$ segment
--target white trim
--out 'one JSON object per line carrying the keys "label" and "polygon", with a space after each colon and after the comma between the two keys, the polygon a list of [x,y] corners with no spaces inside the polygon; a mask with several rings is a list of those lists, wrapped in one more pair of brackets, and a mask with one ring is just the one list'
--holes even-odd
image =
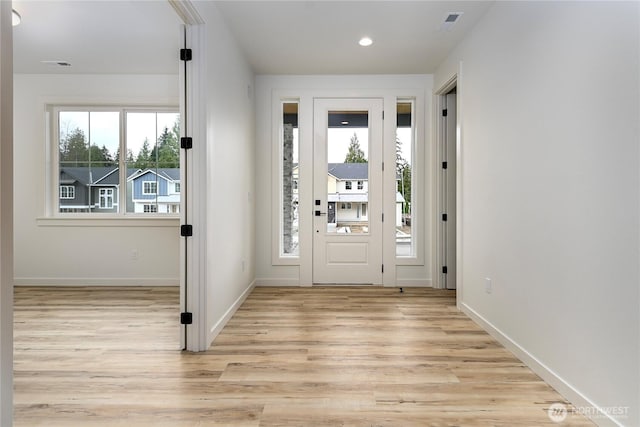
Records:
{"label": "white trim", "polygon": [[212,342],[216,338],[226,325],[235,313],[241,306],[256,286],[255,280],[248,285],[248,286],[224,314],[212,327],[209,332],[209,341]]}
{"label": "white trim", "polygon": [[98,287],[107,286],[118,286],[137,287],[152,286],[156,287],[173,286],[179,286],[179,278],[118,278],[96,277],[82,278],[74,277],[65,278],[57,277],[53,278],[41,277],[15,277],[14,282],[15,286],[54,286],[58,287],[69,286],[75,287],[88,286],[94,286]]}
{"label": "white trim", "polygon": [[[145,195],[156,195],[158,192],[158,181],[142,181],[142,194]],[[151,187],[152,183],[155,187],[155,191],[146,191],[149,190],[145,187]]]}
{"label": "white trim", "polygon": [[[62,200],[71,200],[75,199],[75,186],[73,185],[60,184],[59,187],[59,199]],[[67,197],[62,195],[63,191],[61,190],[65,189],[67,193]],[[70,197],[69,194],[73,194]]]}
{"label": "white trim", "polygon": [[167,0],[174,9],[184,24],[191,25],[200,25],[205,23],[203,19],[193,4],[190,0]]}
{"label": "white trim", "polygon": [[567,381],[560,376],[524,348],[465,303],[461,302],[459,306],[462,311],[533,371],[565,398],[574,406],[580,408],[588,407],[593,408],[597,411],[597,416],[590,419],[599,426],[617,426],[622,427],[622,425],[612,418],[598,406],[579,391]]}
{"label": "white trim", "polygon": [[261,287],[298,287],[302,286],[299,279],[283,278],[280,279],[276,278],[256,278],[255,281],[255,285]]}
{"label": "white trim", "polygon": [[431,279],[396,279],[396,287],[425,287],[432,288],[433,284]]}
{"label": "white trim", "polygon": [[[208,235],[207,224],[208,220],[207,207],[209,190],[208,179],[213,172],[209,166],[212,153],[208,148],[207,121],[206,58],[207,52],[205,40],[206,29],[205,25],[186,25],[186,43],[193,51],[193,59],[188,64],[185,77],[184,67],[180,66],[181,108],[181,116],[184,117],[184,108],[188,111],[187,123],[181,126],[181,136],[189,136],[204,143],[196,144],[181,157],[182,180],[185,184],[182,194],[180,212],[181,224],[192,224],[196,231],[193,236],[186,239],[186,245],[181,241],[180,247],[181,253],[180,271],[181,291],[187,293],[186,309],[193,314],[193,323],[186,329],[187,351],[205,351],[209,346],[206,310],[207,299],[214,296],[208,296],[208,262],[207,241]],[[181,294],[181,310],[185,308],[184,294]],[[182,90],[186,78],[188,83],[186,93]],[[185,249],[188,254],[185,265]],[[190,166],[185,168],[185,162]]]}
{"label": "white trim", "polygon": [[177,228],[181,225],[178,216],[170,216],[166,214],[161,217],[140,215],[115,217],[109,214],[88,214],[92,216],[56,217],[39,217],[35,220],[38,226],[51,227],[173,227]]}

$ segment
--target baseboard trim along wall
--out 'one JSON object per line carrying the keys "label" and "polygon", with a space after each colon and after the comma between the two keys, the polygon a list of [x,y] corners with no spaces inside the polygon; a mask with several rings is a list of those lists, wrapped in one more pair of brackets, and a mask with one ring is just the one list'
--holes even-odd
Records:
{"label": "baseboard trim along wall", "polygon": [[281,286],[297,287],[301,286],[298,279],[279,279],[264,278],[260,279],[256,279],[255,282],[256,286],[276,287]]}
{"label": "baseboard trim along wall", "polygon": [[589,408],[592,414],[591,420],[599,426],[604,427],[624,427],[606,413],[598,406],[591,401],[570,384],[521,346],[466,304],[462,302],[460,306],[463,312],[529,367],[534,372],[569,401],[573,405],[577,408]]}
{"label": "baseboard trim along wall", "polygon": [[428,279],[397,279],[396,282],[396,287],[433,287],[432,281]]}
{"label": "baseboard trim along wall", "polygon": [[89,286],[156,286],[179,286],[180,282],[179,278],[87,278],[47,278],[39,277],[35,278],[29,277],[19,277],[14,279],[14,286],[70,286],[74,287]]}
{"label": "baseboard trim along wall", "polygon": [[217,322],[212,327],[209,332],[209,337],[207,347],[209,347],[213,341],[217,336],[223,329],[238,309],[244,302],[249,295],[256,286],[256,281],[254,280],[236,300],[231,306]]}

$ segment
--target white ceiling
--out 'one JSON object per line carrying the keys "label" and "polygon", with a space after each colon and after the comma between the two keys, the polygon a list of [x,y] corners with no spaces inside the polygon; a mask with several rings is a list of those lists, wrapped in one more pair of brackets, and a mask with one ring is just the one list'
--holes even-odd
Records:
{"label": "white ceiling", "polygon": [[[395,74],[431,73],[492,5],[493,1],[413,1],[217,1],[219,8],[255,71],[261,74]],[[450,31],[441,31],[441,25],[449,12],[465,12]],[[357,42],[363,36],[370,36],[375,43],[367,48],[360,47]]]}
{"label": "white ceiling", "polygon": [[[178,52],[180,41],[180,19],[167,1],[106,1],[50,0],[46,1],[14,0],[12,7],[22,15],[22,23],[14,28],[14,72],[19,73],[96,73],[107,74],[122,73],[145,74],[178,74]],[[70,62],[72,67],[60,67],[40,63],[49,60],[61,60]]]}
{"label": "white ceiling", "polygon": [[[217,5],[255,72],[259,74],[394,74],[431,73],[491,6],[494,1],[362,1],[236,1],[216,1]],[[152,74],[177,73],[180,20],[167,0],[110,0],[106,1],[86,0],[14,0],[14,7],[22,16],[22,23],[14,29],[14,68],[16,73],[147,73]],[[458,22],[449,32],[441,29],[442,23],[449,12],[465,12]],[[374,45],[365,49],[356,43],[364,34],[374,39]],[[72,67],[45,65],[40,61],[69,61]]]}

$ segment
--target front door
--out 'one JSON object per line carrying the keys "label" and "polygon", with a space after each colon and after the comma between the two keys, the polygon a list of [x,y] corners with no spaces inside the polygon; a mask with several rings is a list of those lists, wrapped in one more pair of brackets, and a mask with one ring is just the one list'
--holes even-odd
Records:
{"label": "front door", "polygon": [[382,284],[382,171],[383,99],[314,99],[314,159],[313,282],[317,284]]}

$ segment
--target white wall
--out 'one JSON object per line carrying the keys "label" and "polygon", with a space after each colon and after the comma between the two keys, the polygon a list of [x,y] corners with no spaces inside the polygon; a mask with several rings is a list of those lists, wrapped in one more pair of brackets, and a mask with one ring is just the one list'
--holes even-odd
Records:
{"label": "white wall", "polygon": [[[179,221],[175,219],[155,221],[143,221],[145,226],[129,221],[71,221],[47,219],[45,214],[46,186],[47,180],[45,171],[47,142],[45,136],[45,104],[96,104],[167,105],[178,106],[178,75],[16,75],[14,79],[15,166],[15,270],[16,284],[111,285],[177,285],[179,280]],[[133,250],[137,251],[137,259],[132,259]]]}
{"label": "white wall", "polygon": [[[272,190],[272,151],[273,147],[272,128],[272,102],[274,93],[285,94],[293,98],[299,97],[301,101],[299,120],[302,126],[306,126],[307,130],[300,129],[300,143],[304,144],[312,139],[312,115],[309,109],[314,96],[352,97],[367,96],[387,97],[385,102],[398,96],[404,96],[408,93],[431,93],[431,75],[302,76],[272,76],[262,75],[256,77],[256,158],[261,160],[256,162],[256,283],[268,285],[293,285],[306,284],[304,277],[309,276],[310,266],[291,265],[276,265],[272,260],[278,256],[272,253],[275,249],[272,244],[273,202],[278,200]],[[390,283],[406,285],[431,285],[431,244],[424,239],[421,243],[423,252],[423,259],[410,265],[398,265]],[[310,252],[311,226],[304,230],[305,223],[311,223],[311,217],[307,218],[303,215],[310,214],[311,209],[305,210],[303,203],[312,203],[310,195],[311,185],[310,178],[305,182],[305,172],[301,170],[300,181],[300,223],[301,259],[304,264],[305,255],[304,251],[308,251],[307,259],[311,262]],[[426,227],[431,225],[430,215],[426,206],[431,197],[431,184],[423,186],[424,192],[420,212],[424,214]],[[431,123],[430,105],[422,108],[424,124],[429,136]],[[419,143],[424,144],[425,165],[429,164],[430,138],[420,138]],[[389,272],[385,258],[385,275]],[[301,164],[305,161],[301,152]]]}
{"label": "white wall", "polygon": [[13,208],[13,199],[12,195],[13,179],[12,171],[13,163],[12,151],[13,141],[12,135],[13,129],[12,104],[12,44],[11,1],[2,1],[0,5],[0,426],[12,426],[13,402],[13,228],[12,224]]}
{"label": "white wall", "polygon": [[[458,95],[461,117],[462,214],[461,305],[491,330],[577,405],[595,404],[601,408],[629,407],[629,414],[615,417],[621,425],[640,426],[639,401],[639,197],[639,3],[597,2],[498,2],[435,74],[434,88],[439,88],[462,66]],[[484,293],[485,277],[493,278],[493,293]],[[595,421],[604,425],[612,422],[601,417]]]}
{"label": "white wall", "polygon": [[207,231],[207,256],[206,323],[208,330],[207,340],[209,344],[252,289],[255,274],[253,246],[255,246],[254,187],[255,176],[254,171],[254,75],[213,2],[197,2],[197,8],[205,23],[205,43],[207,66],[206,77],[207,119],[207,210],[208,214]]}

